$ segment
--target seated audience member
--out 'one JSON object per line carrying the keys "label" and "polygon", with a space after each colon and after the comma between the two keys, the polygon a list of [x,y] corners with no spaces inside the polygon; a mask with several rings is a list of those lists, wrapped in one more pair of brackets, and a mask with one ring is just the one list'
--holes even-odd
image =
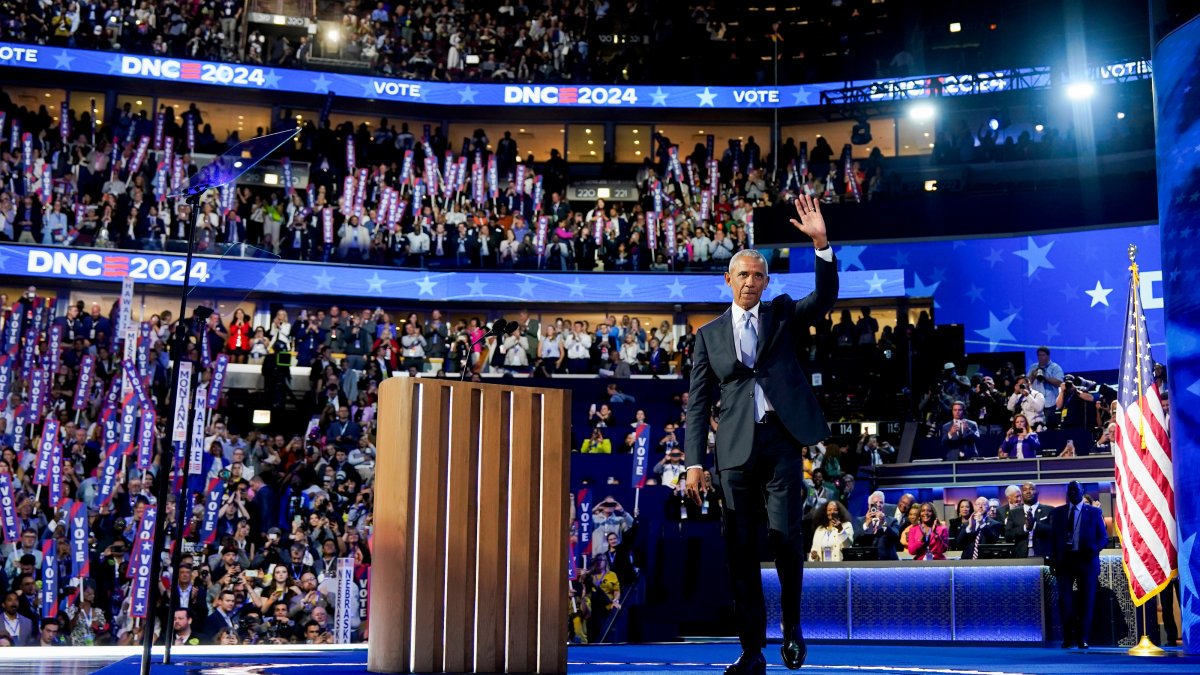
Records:
{"label": "seated audience member", "polygon": [[1052,507],[1040,504],[1038,500],[1039,493],[1036,486],[1030,482],[1026,482],[1021,487],[1023,505],[1017,508],[1010,508],[1005,523],[1006,538],[1013,542],[1013,557],[1022,558],[1038,556],[1047,558],[1051,552],[1051,522]]}
{"label": "seated audience member", "polygon": [[1029,459],[1036,458],[1040,455],[1041,445],[1037,433],[1033,431],[1027,418],[1024,414],[1018,414],[1013,419],[1013,425],[1006,433],[1005,438],[998,451],[998,457],[1002,459],[1010,458],[1019,459]]}
{"label": "seated audience member", "polygon": [[970,519],[973,509],[971,500],[963,498],[959,500],[955,508],[956,517],[949,520],[948,527],[951,550],[957,550],[957,546],[958,536],[961,531],[962,525]]}
{"label": "seated audience member", "polygon": [[842,562],[842,547],[851,546],[854,538],[852,521],[846,508],[839,501],[828,501],[823,508],[818,509],[815,514],[810,558],[814,561],[829,562]]}
{"label": "seated audience member", "polygon": [[870,546],[876,548],[879,560],[898,560],[897,547],[899,540],[899,525],[897,521],[885,513],[884,494],[880,491],[875,491],[868,499],[868,510],[867,514],[860,523],[855,541],[855,546]]}
{"label": "seated audience member", "polygon": [[913,528],[918,525],[920,514],[920,506],[914,503],[909,507],[904,520],[901,523],[901,534],[899,542],[901,549],[908,550],[908,539]]}
{"label": "seated audience member", "polygon": [[981,496],[974,501],[974,509],[970,517],[963,525],[959,533],[957,544],[959,550],[963,551],[962,559],[978,559],[980,545],[997,543],[1000,539],[1002,527],[1000,523],[988,515],[989,507],[989,499]]}
{"label": "seated audience member", "polygon": [[579,452],[586,454],[611,454],[612,448],[610,440],[604,437],[603,429],[599,428],[593,428],[591,437],[584,441]]}
{"label": "seated audience member", "polygon": [[907,551],[917,560],[944,560],[948,544],[949,535],[946,526],[937,519],[934,504],[927,502],[920,505],[919,519],[917,524],[910,529],[907,544]]}

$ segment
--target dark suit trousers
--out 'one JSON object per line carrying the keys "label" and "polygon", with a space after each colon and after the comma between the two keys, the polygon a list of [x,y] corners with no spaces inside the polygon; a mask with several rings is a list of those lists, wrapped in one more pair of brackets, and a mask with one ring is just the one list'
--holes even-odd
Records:
{"label": "dark suit trousers", "polygon": [[745,650],[756,651],[765,646],[766,616],[758,551],[758,531],[765,518],[781,586],[781,612],[784,623],[799,629],[804,555],[803,508],[805,493],[801,448],[774,414],[768,414],[764,422],[754,426],[754,450],[747,465],[734,469],[718,471],[724,497],[724,535],[741,645]]}
{"label": "dark suit trousers", "polygon": [[1087,552],[1081,551],[1066,551],[1064,561],[1056,566],[1055,574],[1059,592],[1060,619],[1063,627],[1064,639],[1074,641],[1090,639],[1095,598],[1099,578],[1093,573],[1092,562]]}

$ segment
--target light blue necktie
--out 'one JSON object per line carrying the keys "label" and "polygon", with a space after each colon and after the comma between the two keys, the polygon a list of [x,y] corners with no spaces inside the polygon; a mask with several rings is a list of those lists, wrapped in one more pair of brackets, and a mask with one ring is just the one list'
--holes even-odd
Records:
{"label": "light blue necktie", "polygon": [[753,315],[747,311],[744,315],[744,320],[741,343],[741,359],[744,365],[753,369],[755,363],[757,344],[757,335],[753,321]]}

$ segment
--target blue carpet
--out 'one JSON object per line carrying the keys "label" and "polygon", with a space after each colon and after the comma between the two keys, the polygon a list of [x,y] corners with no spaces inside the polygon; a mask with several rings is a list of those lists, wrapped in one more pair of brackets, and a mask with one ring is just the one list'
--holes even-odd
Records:
{"label": "blue carpet", "polygon": [[[803,671],[828,675],[1054,675],[1090,673],[1121,675],[1200,672],[1200,656],[1185,656],[1176,650],[1161,658],[1134,658],[1117,649],[1093,649],[1086,653],[1073,650],[1025,647],[903,646],[847,644],[810,645],[808,661]],[[722,672],[724,665],[737,656],[738,646],[726,643],[690,643],[682,644],[580,646],[569,649],[568,672],[596,675],[615,675],[621,673],[650,673],[673,675]],[[170,667],[163,667],[156,658],[154,675],[211,675],[231,666],[251,675],[365,675],[366,649],[349,651],[233,656],[178,656]],[[138,659],[130,657],[96,672],[102,675],[136,675]],[[776,648],[768,648],[769,671],[781,675],[788,671],[780,664]]]}

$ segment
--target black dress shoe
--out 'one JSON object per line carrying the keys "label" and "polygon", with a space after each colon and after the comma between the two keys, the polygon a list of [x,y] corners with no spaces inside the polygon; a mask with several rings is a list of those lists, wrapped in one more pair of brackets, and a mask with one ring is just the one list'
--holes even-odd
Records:
{"label": "black dress shoe", "polygon": [[725,675],[765,675],[766,669],[766,663],[765,659],[760,651],[743,651],[737,660],[725,669]]}
{"label": "black dress shoe", "polygon": [[785,627],[783,634],[783,642],[781,646],[781,654],[784,665],[789,669],[793,670],[801,668],[806,659],[807,653],[807,646],[799,630]]}

